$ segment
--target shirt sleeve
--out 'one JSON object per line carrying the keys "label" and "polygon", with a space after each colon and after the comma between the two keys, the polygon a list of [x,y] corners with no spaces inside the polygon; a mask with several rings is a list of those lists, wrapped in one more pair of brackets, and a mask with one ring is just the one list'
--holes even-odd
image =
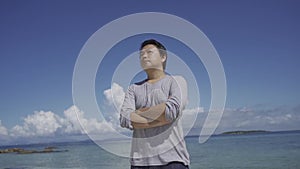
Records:
{"label": "shirt sleeve", "polygon": [[121,127],[130,129],[131,130],[133,129],[132,124],[131,126],[130,113],[134,111],[135,111],[135,100],[133,86],[132,84],[128,89],[125,95],[125,96],[122,107],[121,106],[120,117],[120,123]]}
{"label": "shirt sleeve", "polygon": [[182,76],[175,76],[171,78],[170,88],[169,97],[167,101],[166,100],[165,117],[167,121],[172,121],[176,120],[180,115],[181,117],[182,112],[185,107],[187,103],[187,84],[185,80]]}

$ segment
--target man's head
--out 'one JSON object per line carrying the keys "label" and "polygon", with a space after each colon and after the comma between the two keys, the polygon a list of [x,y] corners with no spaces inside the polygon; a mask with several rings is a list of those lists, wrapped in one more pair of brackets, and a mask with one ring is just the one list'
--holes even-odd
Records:
{"label": "man's head", "polygon": [[[158,68],[155,66],[159,66],[160,63],[164,71],[166,67],[167,55],[166,48],[159,42],[153,39],[150,39],[143,42],[140,47],[140,52],[141,64],[143,68],[147,68],[147,61],[149,61],[149,66],[153,66],[153,68]],[[144,62],[142,61],[147,60]],[[157,57],[158,56],[160,57]]]}

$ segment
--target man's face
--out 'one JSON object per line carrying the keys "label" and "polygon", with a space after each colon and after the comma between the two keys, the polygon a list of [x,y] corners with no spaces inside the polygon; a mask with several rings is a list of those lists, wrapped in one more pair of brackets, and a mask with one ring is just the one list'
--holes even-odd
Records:
{"label": "man's face", "polygon": [[158,69],[163,70],[163,63],[165,60],[166,59],[165,56],[161,56],[159,50],[155,45],[150,44],[145,46],[144,46],[140,52],[140,60],[141,66],[144,70],[151,69]]}

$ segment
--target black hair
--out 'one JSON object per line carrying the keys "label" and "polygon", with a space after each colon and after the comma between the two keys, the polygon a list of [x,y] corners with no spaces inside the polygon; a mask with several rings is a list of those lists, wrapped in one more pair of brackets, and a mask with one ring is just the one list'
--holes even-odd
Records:
{"label": "black hair", "polygon": [[167,58],[167,53],[166,49],[161,43],[156,40],[152,39],[148,39],[150,40],[146,40],[141,44],[140,49],[141,50],[147,45],[151,45],[149,44],[156,46],[156,47],[159,51],[161,56],[164,56],[165,54],[166,59],[163,63],[163,68],[165,71]]}

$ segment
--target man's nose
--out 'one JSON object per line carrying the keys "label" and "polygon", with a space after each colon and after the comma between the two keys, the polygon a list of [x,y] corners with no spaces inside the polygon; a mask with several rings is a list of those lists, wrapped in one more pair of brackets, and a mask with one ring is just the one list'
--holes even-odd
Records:
{"label": "man's nose", "polygon": [[145,53],[141,55],[141,59],[145,59],[149,57],[148,56],[147,53]]}

